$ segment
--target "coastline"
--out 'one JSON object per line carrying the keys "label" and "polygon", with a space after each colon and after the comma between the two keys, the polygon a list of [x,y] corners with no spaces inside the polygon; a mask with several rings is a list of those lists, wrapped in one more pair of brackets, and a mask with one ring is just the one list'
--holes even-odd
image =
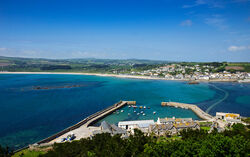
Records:
{"label": "coastline", "polygon": [[[0,72],[0,74],[53,74],[70,75],[89,75],[96,76],[109,77],[126,78],[138,79],[155,80],[162,80],[179,81],[191,81],[188,79],[170,79],[155,77],[146,76],[130,75],[124,75],[110,74],[92,73],[73,72]],[[194,81],[201,82],[231,82],[250,83],[250,80],[248,80],[244,82],[239,82],[242,80],[229,80],[221,79],[217,79],[215,80],[196,80]]]}

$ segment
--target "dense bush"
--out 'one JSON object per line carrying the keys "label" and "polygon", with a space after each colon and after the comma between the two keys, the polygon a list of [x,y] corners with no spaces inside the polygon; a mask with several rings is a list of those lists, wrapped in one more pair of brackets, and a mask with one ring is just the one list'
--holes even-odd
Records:
{"label": "dense bush", "polygon": [[135,135],[131,136],[127,139],[121,139],[119,135],[113,136],[109,134],[100,134],[95,136],[91,139],[83,139],[69,143],[55,144],[53,150],[42,156],[45,157],[65,157],[98,156],[115,156],[113,157],[120,156],[118,157],[127,156],[248,156],[250,152],[249,132],[246,128],[239,125],[235,125],[231,131],[227,131],[219,134],[216,130],[209,134],[203,130],[187,130],[181,132],[181,139],[167,138],[155,138],[152,136],[145,136],[141,131],[137,130],[135,131]]}
{"label": "dense bush", "polygon": [[12,151],[10,151],[8,147],[5,148],[1,147],[1,144],[0,147],[0,157],[11,157],[12,153],[13,155]]}

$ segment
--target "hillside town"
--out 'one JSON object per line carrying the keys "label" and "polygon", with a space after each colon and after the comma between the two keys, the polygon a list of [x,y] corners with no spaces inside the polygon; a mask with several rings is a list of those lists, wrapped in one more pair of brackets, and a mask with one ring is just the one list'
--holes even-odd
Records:
{"label": "hillside town", "polygon": [[[169,80],[185,80],[192,81],[196,80],[205,81],[234,81],[245,82],[249,82],[250,78],[250,73],[246,72],[242,72],[243,68],[242,67],[232,66],[227,66],[222,68],[220,67],[209,65],[198,65],[200,64],[192,65],[170,64],[171,65],[166,65],[156,68],[148,70],[140,71],[132,71],[128,74],[130,75],[134,75],[147,76],[154,78],[163,78]],[[113,72],[116,73],[116,71]]]}

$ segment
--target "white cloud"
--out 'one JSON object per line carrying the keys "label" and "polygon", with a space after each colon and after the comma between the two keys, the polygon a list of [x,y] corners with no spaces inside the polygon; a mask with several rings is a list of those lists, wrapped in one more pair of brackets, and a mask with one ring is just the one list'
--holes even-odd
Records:
{"label": "white cloud", "polygon": [[228,51],[232,51],[233,52],[237,51],[241,51],[245,50],[250,49],[250,46],[246,47],[248,46],[230,46],[229,48],[228,46]]}
{"label": "white cloud", "polygon": [[213,15],[212,17],[206,18],[205,19],[205,23],[209,25],[217,28],[223,30],[229,27],[225,24],[225,20],[226,21],[221,15]]}
{"label": "white cloud", "polygon": [[215,0],[197,0],[195,1],[193,2],[195,3],[188,5],[183,5],[182,8],[190,8],[199,6],[204,5],[208,6],[210,8],[223,8],[224,6],[224,1],[217,2],[219,1]]}
{"label": "white cloud", "polygon": [[182,22],[181,25],[182,26],[192,26],[192,21],[190,20],[186,20]]}
{"label": "white cloud", "polygon": [[6,51],[7,49],[8,48],[0,47],[0,51]]}

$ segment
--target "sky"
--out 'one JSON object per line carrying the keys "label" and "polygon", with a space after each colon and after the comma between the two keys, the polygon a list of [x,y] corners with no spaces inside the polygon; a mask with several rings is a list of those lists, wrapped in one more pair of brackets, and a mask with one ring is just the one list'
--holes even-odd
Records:
{"label": "sky", "polygon": [[165,60],[172,61],[217,61],[250,62],[250,0],[67,0],[0,0],[0,56],[5,56],[58,59],[71,58],[91,58],[114,59],[129,59],[133,58],[140,59]]}

